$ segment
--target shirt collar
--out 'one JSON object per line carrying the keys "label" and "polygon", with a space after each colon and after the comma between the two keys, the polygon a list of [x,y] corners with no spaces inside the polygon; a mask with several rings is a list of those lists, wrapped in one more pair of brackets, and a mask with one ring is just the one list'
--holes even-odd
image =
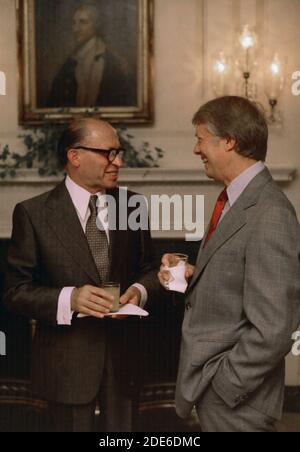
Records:
{"label": "shirt collar", "polygon": [[106,50],[105,44],[104,43],[102,39],[100,38],[93,37],[81,47],[77,51],[74,58],[79,62],[80,60],[84,60],[84,59],[89,52],[93,50],[95,54],[95,57],[99,57],[99,55],[104,54]]}
{"label": "shirt collar", "polygon": [[[89,207],[90,198],[92,194],[88,191],[74,182],[71,178],[67,175],[65,182],[66,187],[70,195],[72,201],[74,205],[82,220],[85,221]],[[102,191],[97,193],[98,198],[103,195]]]}
{"label": "shirt collar", "polygon": [[233,204],[234,204],[245,189],[255,176],[265,169],[265,165],[261,160],[252,165],[235,178],[227,188],[228,201],[231,208]]}

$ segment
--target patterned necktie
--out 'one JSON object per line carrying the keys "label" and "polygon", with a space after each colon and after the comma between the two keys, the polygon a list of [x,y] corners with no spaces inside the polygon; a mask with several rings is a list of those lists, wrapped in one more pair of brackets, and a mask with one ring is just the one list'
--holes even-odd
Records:
{"label": "patterned necktie", "polygon": [[211,237],[217,227],[219,221],[223,210],[228,200],[228,197],[226,189],[224,189],[219,196],[216,202],[216,203],[212,216],[209,228],[205,241],[204,245],[205,247],[208,241]]}
{"label": "patterned necktie", "polygon": [[90,198],[89,206],[91,214],[87,222],[86,229],[86,235],[89,246],[93,257],[102,283],[107,282],[109,274],[109,266],[110,262],[109,257],[109,245],[106,233],[104,230],[100,230],[97,226],[97,206],[98,196],[93,194]]}

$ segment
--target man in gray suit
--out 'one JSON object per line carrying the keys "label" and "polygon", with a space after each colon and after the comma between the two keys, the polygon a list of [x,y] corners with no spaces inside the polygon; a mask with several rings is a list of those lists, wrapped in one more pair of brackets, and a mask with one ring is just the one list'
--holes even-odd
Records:
{"label": "man in gray suit", "polygon": [[[281,417],[284,391],[284,358],[292,348],[291,336],[300,323],[300,230],[294,208],[274,181],[264,163],[267,150],[268,129],[263,115],[257,107],[245,98],[226,96],[208,102],[197,111],[193,120],[196,130],[197,143],[193,152],[202,159],[207,176],[223,184],[225,188],[219,197],[208,229],[202,242],[195,267],[187,266],[186,277],[190,278],[186,296],[186,308],[182,331],[182,343],[176,393],[176,409],[179,416],[186,417],[195,405],[202,431],[275,431],[274,422]],[[164,269],[175,257],[168,254],[163,257],[159,278],[163,285],[169,278],[169,273]]]}
{"label": "man in gray suit", "polygon": [[[13,231],[8,256],[6,287],[4,301],[9,310],[37,321],[32,354],[32,388],[35,395],[48,401],[53,431],[93,431],[95,405],[99,400],[103,431],[132,431],[138,394],[137,375],[133,371],[136,365],[140,342],[139,325],[130,319],[110,320],[104,317],[112,307],[111,295],[101,287],[106,280],[119,282],[121,289],[121,303],[141,304],[147,300],[146,275],[151,268],[151,239],[149,231],[120,229],[118,219],[120,190],[117,186],[118,174],[122,163],[120,143],[115,129],[106,122],[93,119],[82,119],[71,122],[62,135],[58,147],[59,158],[67,173],[67,177],[54,190],[18,204],[15,209],[13,219]],[[108,229],[98,228],[100,204],[106,194],[116,200],[116,229],[108,208]],[[128,191],[128,199],[133,195]]]}

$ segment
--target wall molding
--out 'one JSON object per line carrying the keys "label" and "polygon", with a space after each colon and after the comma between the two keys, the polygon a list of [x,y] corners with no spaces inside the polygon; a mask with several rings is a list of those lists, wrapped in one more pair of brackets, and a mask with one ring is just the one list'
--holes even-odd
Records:
{"label": "wall molding", "polygon": [[[204,169],[179,169],[153,168],[125,168],[120,171],[119,183],[121,185],[125,183],[136,184],[147,184],[158,183],[162,185],[177,183],[207,183],[214,184],[215,182],[206,176]],[[36,169],[26,169],[22,170],[18,170],[16,176],[12,178],[8,176],[5,180],[0,180],[0,186],[5,185],[34,184],[43,185],[56,184],[62,180],[61,176],[40,177]],[[269,169],[275,181],[281,183],[292,182],[295,178],[297,171],[297,169],[293,167],[281,166],[269,166]]]}

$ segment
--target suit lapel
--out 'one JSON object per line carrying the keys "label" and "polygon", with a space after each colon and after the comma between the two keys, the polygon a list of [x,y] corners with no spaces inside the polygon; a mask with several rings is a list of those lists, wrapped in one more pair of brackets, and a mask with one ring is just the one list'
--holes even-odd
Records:
{"label": "suit lapel", "polygon": [[212,257],[224,243],[240,230],[246,223],[246,216],[243,210],[237,209],[233,207],[229,211],[218,226],[216,230],[204,248],[202,246],[197,259],[196,269],[188,290],[190,290],[193,286],[204,269]]}
{"label": "suit lapel", "polygon": [[46,205],[48,209],[47,221],[50,226],[63,246],[72,257],[74,261],[87,275],[96,285],[100,285],[100,280],[94,260],[92,256],[83,230],[79,220],[74,206],[65,185],[64,181],[53,190],[48,199]]}
{"label": "suit lapel", "polygon": [[[124,266],[124,262],[122,258],[123,256],[123,251],[126,247],[126,245],[122,239],[120,231],[116,230],[109,231],[110,243],[110,280],[114,281],[118,281],[122,272],[122,268],[120,268],[120,263]],[[126,261],[125,264],[126,266]]]}
{"label": "suit lapel", "polygon": [[[126,231],[121,231],[118,229],[119,221],[119,188],[115,189],[107,190],[107,194],[111,196],[115,199],[116,211],[115,213],[116,217],[115,221],[116,229],[110,228],[109,232],[110,252],[110,279],[113,281],[119,281],[121,271],[120,264],[123,263],[124,250],[126,249],[125,236],[129,233]],[[111,215],[108,216],[111,218]]]}
{"label": "suit lapel", "polygon": [[247,222],[246,213],[245,211],[250,207],[256,204],[263,187],[272,180],[269,170],[265,169],[255,177],[249,184],[229,211],[221,221],[208,243],[203,248],[203,240],[197,258],[196,269],[188,288],[187,293],[191,290],[204,269],[212,257],[224,243],[240,230]]}

